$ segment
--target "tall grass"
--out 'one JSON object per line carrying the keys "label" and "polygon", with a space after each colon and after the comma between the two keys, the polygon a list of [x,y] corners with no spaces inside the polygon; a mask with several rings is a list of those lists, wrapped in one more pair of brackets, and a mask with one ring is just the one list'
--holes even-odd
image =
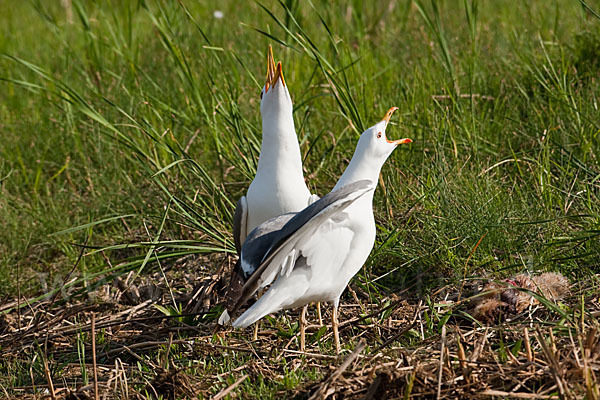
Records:
{"label": "tall grass", "polygon": [[[76,265],[74,287],[103,282],[133,269],[142,274],[159,260],[173,260],[188,254],[233,252],[230,224],[235,203],[254,175],[260,144],[259,92],[262,85],[266,46],[272,42],[293,96],[297,129],[311,190],[323,195],[333,186],[351,156],[359,133],[380,118],[392,104],[401,107],[400,119],[390,128],[390,137],[413,137],[414,146],[397,151],[384,169],[375,204],[379,231],[376,248],[358,279],[371,290],[393,290],[421,278],[424,290],[439,279],[522,270],[561,270],[574,277],[598,270],[599,192],[597,81],[584,74],[584,67],[598,65],[600,53],[582,51],[580,35],[599,38],[598,22],[577,4],[564,1],[554,7],[541,2],[514,5],[509,1],[397,2],[261,2],[241,7],[235,3],[198,4],[156,1],[91,3],[73,0],[71,22],[61,6],[38,1],[4,10],[3,39],[19,33],[20,41],[0,40],[1,110],[8,139],[0,145],[0,253],[0,275],[16,283],[2,287],[1,293],[41,294],[36,272],[64,277],[80,255],[76,244],[88,243],[84,261]],[[217,8],[226,15],[222,20],[212,16]]]}
{"label": "tall grass", "polygon": [[[33,0],[0,8],[0,283],[0,314],[12,307],[28,307],[45,298],[54,302],[101,302],[96,289],[105,289],[117,279],[129,284],[180,273],[191,286],[196,276],[213,277],[235,255],[230,224],[235,202],[245,192],[255,172],[261,141],[259,106],[268,43],[283,62],[285,78],[295,103],[294,117],[310,191],[323,195],[331,189],[352,156],[360,131],[379,120],[390,106],[400,106],[388,130],[390,138],[413,137],[413,145],[398,149],[384,167],[375,198],[377,242],[364,268],[351,284],[361,298],[359,316],[373,322],[373,345],[393,337],[402,346],[432,345],[460,310],[449,304],[436,304],[447,284],[469,282],[521,272],[560,271],[574,281],[600,272],[600,151],[597,72],[600,65],[600,20],[595,3],[584,1],[533,2],[458,0],[445,1],[262,1],[251,3],[230,2],[74,0],[70,3]],[[166,346],[132,355],[131,370],[120,361],[121,393],[141,389],[158,374],[155,365],[229,387],[250,363],[265,361],[235,350],[198,355],[198,349],[176,344]],[[28,354],[0,362],[5,390],[43,382],[49,365],[55,381],[73,378],[77,384],[89,381],[91,335],[83,329],[75,332],[72,351],[39,343]],[[269,356],[270,379],[254,372],[235,389],[247,397],[276,398],[322,377],[329,366],[315,367],[314,357]],[[421,306],[422,331],[410,330],[400,337],[380,324],[392,314],[393,294],[407,295]],[[593,322],[581,296],[581,309],[535,297],[558,318],[551,327],[557,337],[576,332]],[[174,323],[202,326],[220,313],[216,307],[200,319],[182,313],[178,288],[166,281],[166,302],[153,305]],[[505,368],[510,352],[518,357],[522,339],[514,341],[499,329],[488,346]],[[268,317],[263,323],[287,341],[297,333],[297,324]],[[323,354],[332,350],[325,326],[308,336]],[[361,299],[365,293],[388,310],[371,316]],[[95,332],[102,353],[111,349],[100,336],[114,334],[102,327]],[[242,337],[233,333],[225,339],[215,335],[210,340],[226,345]],[[407,379],[406,397],[418,381],[416,368]],[[82,380],[64,372],[78,364]],[[218,384],[205,393],[217,394]]]}

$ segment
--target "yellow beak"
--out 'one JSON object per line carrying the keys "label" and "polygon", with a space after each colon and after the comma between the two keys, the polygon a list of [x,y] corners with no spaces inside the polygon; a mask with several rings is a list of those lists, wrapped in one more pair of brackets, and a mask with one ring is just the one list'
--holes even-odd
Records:
{"label": "yellow beak", "polygon": [[283,85],[285,86],[285,83],[283,75],[281,62],[278,62],[277,67],[275,64],[273,54],[272,47],[270,44],[268,48],[267,65],[267,73],[265,87],[265,93],[267,93],[270,88],[274,86],[279,79],[281,79]]}
{"label": "yellow beak", "polygon": [[398,107],[391,107],[386,113],[383,119],[382,120],[386,122],[386,126],[388,124],[391,118],[391,117],[396,110],[398,110]]}
{"label": "yellow beak", "polygon": [[[381,120],[386,122],[386,126],[390,121],[391,117],[396,110],[398,110],[398,107],[391,107],[386,113],[383,119]],[[400,144],[407,144],[412,142],[412,139],[408,138],[401,139],[392,141],[386,138],[386,141],[391,144],[399,145]]]}
{"label": "yellow beak", "polygon": [[265,87],[265,93],[268,92],[270,86],[272,81],[275,74],[275,67],[272,49],[271,45],[268,46],[267,65],[267,71]]}

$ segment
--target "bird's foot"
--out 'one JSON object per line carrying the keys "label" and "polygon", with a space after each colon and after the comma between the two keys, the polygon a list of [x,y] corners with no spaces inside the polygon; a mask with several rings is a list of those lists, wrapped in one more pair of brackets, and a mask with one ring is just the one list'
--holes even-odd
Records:
{"label": "bird's foot", "polygon": [[305,335],[306,327],[307,323],[306,316],[308,305],[305,305],[302,310],[302,312],[300,318],[300,349],[303,353],[305,350],[306,340]]}

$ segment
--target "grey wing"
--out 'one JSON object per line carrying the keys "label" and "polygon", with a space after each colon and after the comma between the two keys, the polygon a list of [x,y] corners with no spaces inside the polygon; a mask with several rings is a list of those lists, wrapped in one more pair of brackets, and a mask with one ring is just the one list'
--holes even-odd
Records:
{"label": "grey wing", "polygon": [[[341,212],[359,198],[374,189],[373,183],[368,180],[363,180],[345,186],[328,194],[295,215],[280,229],[262,237],[261,242],[254,245],[249,239],[242,247],[241,266],[242,270],[253,270],[252,274],[243,286],[239,300],[233,308],[234,313],[250,298],[259,287],[263,287],[271,283],[284,264],[293,263],[300,254],[296,254],[294,246],[298,240],[309,237],[328,219]],[[250,258],[247,253],[253,254]]]}
{"label": "grey wing", "polygon": [[[374,190],[374,185],[372,181],[368,180],[361,180],[347,185],[329,193],[327,195],[313,203],[298,213],[286,223],[279,232],[278,237],[274,240],[272,245],[265,255],[262,261],[264,262],[266,258],[288,238],[312,219],[320,214],[327,214],[330,216],[344,209],[360,197],[370,191]],[[330,217],[322,218],[325,220]]]}
{"label": "grey wing", "polygon": [[[246,258],[261,257],[264,253],[265,249],[269,247],[272,240],[272,234],[282,228],[296,213],[289,213],[271,219],[258,226],[246,237],[246,241],[252,244],[245,247],[251,250],[244,253]],[[260,260],[255,263],[246,264],[246,269],[244,269],[239,258],[233,269],[224,300],[226,310],[231,310],[239,300],[243,292],[243,287],[248,278],[255,272],[255,269],[249,269],[247,265],[260,265]],[[224,312],[219,319],[219,324],[223,325],[229,321],[229,312]]]}
{"label": "grey wing", "polygon": [[235,211],[233,219],[233,231],[234,241],[237,253],[241,254],[242,245],[247,235],[247,217],[248,209],[246,197],[242,196],[237,202]]}
{"label": "grey wing", "polygon": [[271,245],[273,240],[278,234],[278,232],[298,213],[288,213],[269,219],[251,231],[242,246],[242,251],[240,256],[240,260],[243,258],[247,262],[240,262],[240,270],[242,271],[244,279],[248,279],[255,271],[260,264],[265,253]]}

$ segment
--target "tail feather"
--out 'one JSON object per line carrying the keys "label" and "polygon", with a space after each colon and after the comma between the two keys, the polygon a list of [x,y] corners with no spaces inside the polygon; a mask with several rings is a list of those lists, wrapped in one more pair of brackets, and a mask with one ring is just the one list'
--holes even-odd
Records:
{"label": "tail feather", "polygon": [[245,328],[267,315],[271,313],[279,311],[282,307],[281,297],[279,294],[277,289],[271,288],[255,303],[238,318],[232,324],[234,328]]}
{"label": "tail feather", "polygon": [[218,321],[219,326],[220,325],[225,325],[229,323],[231,319],[227,309],[226,310],[225,309],[219,318]]}
{"label": "tail feather", "polygon": [[238,260],[232,272],[225,296],[224,302],[225,310],[221,315],[218,320],[218,325],[225,325],[230,322],[231,317],[228,310],[232,310],[237,302],[241,296],[241,291],[244,284],[244,279],[242,274],[240,261]]}

